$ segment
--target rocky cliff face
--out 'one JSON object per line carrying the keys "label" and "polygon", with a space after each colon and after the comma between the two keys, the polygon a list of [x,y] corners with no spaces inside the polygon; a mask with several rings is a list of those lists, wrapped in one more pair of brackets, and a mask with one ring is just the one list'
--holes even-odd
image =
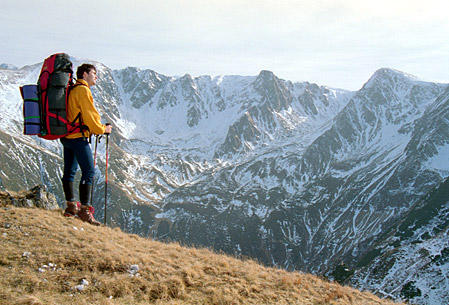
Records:
{"label": "rocky cliff face", "polygon": [[358,287],[374,289],[382,295],[411,300],[417,304],[438,304],[445,303],[449,298],[447,287],[447,277],[449,265],[449,241],[447,237],[449,228],[449,183],[447,179],[407,211],[402,218],[382,233],[372,250],[359,260],[355,274],[345,280]]}
{"label": "rocky cliff face", "polygon": [[44,209],[49,210],[54,210],[59,208],[58,204],[54,195],[46,190],[46,187],[42,185],[39,185],[27,191],[15,192],[9,192],[5,190],[0,191],[0,202],[1,206],[5,206],[10,205],[18,207],[35,207]]}

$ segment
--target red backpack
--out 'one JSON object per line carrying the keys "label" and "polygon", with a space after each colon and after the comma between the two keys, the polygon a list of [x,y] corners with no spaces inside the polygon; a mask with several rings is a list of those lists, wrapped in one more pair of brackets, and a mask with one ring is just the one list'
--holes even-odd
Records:
{"label": "red backpack", "polygon": [[82,132],[87,129],[82,123],[81,113],[71,122],[67,121],[67,108],[69,92],[73,87],[73,76],[72,63],[66,53],[58,53],[50,56],[44,61],[38,81],[38,85],[27,85],[20,88],[24,104],[23,111],[25,124],[24,125],[24,134],[29,135],[37,135],[42,138],[49,140],[53,140],[61,138],[73,133]]}

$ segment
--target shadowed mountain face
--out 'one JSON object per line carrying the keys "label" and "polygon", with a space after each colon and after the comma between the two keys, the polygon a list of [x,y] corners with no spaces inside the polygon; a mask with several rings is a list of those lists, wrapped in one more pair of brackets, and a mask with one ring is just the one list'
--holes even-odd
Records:
{"label": "shadowed mountain face", "polygon": [[[407,238],[399,244],[390,242],[395,228],[432,193],[440,189],[449,173],[449,163],[446,157],[449,152],[449,90],[446,85],[424,82],[398,71],[387,69],[379,69],[359,91],[352,92],[305,83],[294,83],[277,78],[271,71],[263,71],[256,77],[233,76],[215,77],[167,77],[150,70],[131,68],[115,71],[97,63],[99,80],[93,94],[102,117],[115,125],[111,139],[110,156],[108,222],[140,235],[211,247],[230,253],[255,257],[265,264],[312,272],[331,276],[342,262],[352,270],[354,284],[370,289],[379,289],[398,298],[404,297],[403,290],[379,284],[387,281],[389,272],[377,273],[365,269],[372,263],[378,265],[393,247],[405,247],[413,241]],[[13,190],[43,182],[62,201],[60,144],[21,135],[20,99],[17,86],[36,81],[40,65],[12,70],[0,70],[0,145],[1,157],[0,185]],[[103,216],[105,147],[103,140],[99,146],[99,160],[94,197],[99,220]],[[425,223],[441,222],[444,228],[445,202],[436,208],[437,212],[427,217]],[[421,289],[420,303],[430,298],[425,281],[416,281],[403,289]],[[415,213],[418,227],[406,227],[410,234],[421,228],[420,213]],[[445,246],[437,246],[432,253],[444,253]],[[357,280],[361,274],[369,274],[370,281]],[[438,238],[436,234],[430,233],[427,240]],[[446,287],[431,290],[436,295]]]}

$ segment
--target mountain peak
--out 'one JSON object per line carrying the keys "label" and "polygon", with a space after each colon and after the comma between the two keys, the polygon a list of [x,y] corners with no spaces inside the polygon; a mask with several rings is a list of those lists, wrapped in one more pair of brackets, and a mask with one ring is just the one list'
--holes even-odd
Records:
{"label": "mountain peak", "polygon": [[375,72],[365,84],[362,88],[370,88],[374,86],[386,83],[411,82],[416,81],[417,77],[413,75],[394,69],[388,68],[381,68],[375,71]]}
{"label": "mountain peak", "polygon": [[417,77],[411,74],[406,73],[395,69],[389,68],[381,68],[377,70],[376,71],[373,76],[377,75],[390,76],[394,76],[403,77],[414,80],[418,78]]}
{"label": "mountain peak", "polygon": [[263,87],[267,86],[269,87],[273,86],[274,83],[276,83],[277,78],[273,72],[266,70],[262,70],[257,77],[254,83],[256,86],[257,87]]}
{"label": "mountain peak", "polygon": [[257,78],[267,79],[271,79],[276,77],[275,76],[273,72],[268,70],[261,70]]}
{"label": "mountain peak", "polygon": [[185,74],[178,79],[184,80],[193,81],[193,80],[192,76],[188,73]]}
{"label": "mountain peak", "polygon": [[18,67],[10,64],[3,63],[1,64],[0,65],[0,69],[9,70],[18,70]]}
{"label": "mountain peak", "polygon": [[126,72],[135,73],[139,72],[140,70],[141,72],[141,69],[137,67],[129,66],[123,69],[122,70]]}

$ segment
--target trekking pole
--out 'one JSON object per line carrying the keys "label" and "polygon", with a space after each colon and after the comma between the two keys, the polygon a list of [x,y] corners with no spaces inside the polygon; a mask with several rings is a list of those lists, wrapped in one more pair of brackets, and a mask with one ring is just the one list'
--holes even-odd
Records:
{"label": "trekking pole", "polygon": [[[94,171],[95,169],[96,164],[97,150],[97,146],[101,137],[102,136],[96,135],[95,134],[96,139],[95,143],[94,156]],[[91,204],[92,206],[93,198],[93,194],[94,184],[95,174],[94,177],[92,179],[92,183],[91,194],[90,199],[91,197]]]}
{"label": "trekking pole", "polygon": [[[107,207],[107,195],[108,177],[108,157],[109,137],[109,133],[105,133],[106,137],[106,160],[105,179],[105,194],[104,213],[104,225],[106,225]],[[106,126],[107,126],[111,124],[107,123]]]}

